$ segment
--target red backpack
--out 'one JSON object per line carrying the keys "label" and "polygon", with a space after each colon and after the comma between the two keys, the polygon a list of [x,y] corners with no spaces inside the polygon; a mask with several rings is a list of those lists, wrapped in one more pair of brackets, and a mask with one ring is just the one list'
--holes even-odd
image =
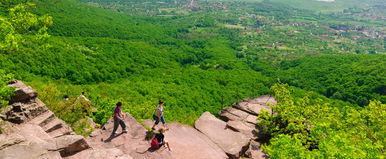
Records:
{"label": "red backpack", "polygon": [[157,139],[157,138],[154,137],[151,141],[151,148],[154,149],[158,149],[159,147],[159,143]]}

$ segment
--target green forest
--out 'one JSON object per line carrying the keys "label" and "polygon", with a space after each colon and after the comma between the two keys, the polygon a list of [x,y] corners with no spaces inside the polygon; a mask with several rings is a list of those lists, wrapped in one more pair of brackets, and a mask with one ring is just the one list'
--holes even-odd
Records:
{"label": "green forest", "polygon": [[[369,0],[365,5],[355,0],[328,2],[297,0],[291,1],[263,0],[217,0],[199,1],[192,4],[182,0],[2,0],[0,5],[0,107],[6,107],[13,90],[5,85],[15,79],[21,80],[38,91],[40,99],[60,118],[72,127],[76,133],[87,136],[91,131],[86,132],[83,128],[89,126],[80,120],[89,117],[102,126],[111,116],[116,102],[123,101],[123,111],[129,113],[138,120],[151,119],[159,99],[165,100],[165,115],[167,122],[177,121],[190,126],[205,110],[215,115],[223,108],[243,99],[268,94],[274,95],[279,103],[272,108],[278,115],[263,114],[258,119],[267,140],[263,147],[264,152],[273,158],[357,158],[384,158],[386,139],[386,20],[386,4],[380,0]],[[75,99],[84,91],[92,106]],[[69,96],[70,101],[63,101],[64,96]],[[70,105],[72,109],[62,110]]]}

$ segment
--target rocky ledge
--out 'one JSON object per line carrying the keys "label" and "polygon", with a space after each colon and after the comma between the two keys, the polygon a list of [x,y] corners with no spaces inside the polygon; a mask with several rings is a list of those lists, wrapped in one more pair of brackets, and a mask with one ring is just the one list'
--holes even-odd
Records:
{"label": "rocky ledge", "polygon": [[15,87],[15,94],[12,98],[9,106],[1,111],[2,116],[4,132],[0,136],[0,159],[17,159],[60,158],[72,155],[89,147],[85,139],[81,136],[75,134],[70,127],[65,124],[65,122],[57,118],[52,112],[48,110],[44,103],[37,98],[37,92],[20,81],[14,81],[8,86]]}
{"label": "rocky ledge", "polygon": [[208,112],[203,113],[201,117],[195,122],[195,128],[175,122],[166,124],[169,129],[165,134],[165,138],[169,143],[173,150],[169,151],[164,148],[157,150],[150,150],[150,141],[146,140],[146,136],[150,133],[145,127],[151,127],[152,121],[147,119],[142,125],[127,113],[125,120],[128,129],[128,133],[122,133],[110,138],[110,136],[113,126],[113,122],[111,118],[101,129],[97,129],[87,138],[77,135],[61,120],[55,117],[55,115],[37,98],[38,94],[31,87],[25,86],[21,81],[16,81],[9,85],[16,88],[16,94],[12,99],[8,108],[2,111],[2,117],[5,122],[3,126],[5,130],[3,134],[0,134],[0,159],[35,159],[42,158],[46,159],[50,158],[87,159],[206,159],[247,158],[260,159],[266,157],[259,147],[261,146],[256,140],[259,136],[257,116],[260,114],[260,110],[272,111],[268,104],[276,105],[276,100],[271,96],[267,95],[251,99],[246,99],[240,102],[235,103],[232,107],[225,108],[219,112],[220,120]]}

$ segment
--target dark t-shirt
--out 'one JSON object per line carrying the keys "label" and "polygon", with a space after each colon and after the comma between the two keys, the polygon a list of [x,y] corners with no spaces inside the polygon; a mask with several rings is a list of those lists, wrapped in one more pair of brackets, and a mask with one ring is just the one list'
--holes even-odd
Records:
{"label": "dark t-shirt", "polygon": [[157,139],[159,143],[159,144],[163,144],[164,142],[164,135],[160,133],[158,133],[155,135],[155,139],[156,137]]}
{"label": "dark t-shirt", "polygon": [[114,118],[116,114],[117,116],[122,118],[121,109],[121,107],[116,107],[114,111]]}

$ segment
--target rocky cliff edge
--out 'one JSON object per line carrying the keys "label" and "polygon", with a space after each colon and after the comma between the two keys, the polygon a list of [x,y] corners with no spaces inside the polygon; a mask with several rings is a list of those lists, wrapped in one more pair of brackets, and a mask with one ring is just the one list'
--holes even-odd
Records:
{"label": "rocky cliff edge", "polygon": [[112,118],[100,129],[96,129],[90,136],[85,138],[74,133],[63,121],[59,119],[47,108],[43,102],[38,99],[38,93],[30,87],[27,86],[20,81],[14,81],[8,86],[15,87],[15,96],[11,99],[10,104],[6,109],[2,110],[1,117],[4,120],[3,125],[4,132],[0,136],[0,159],[58,159],[62,158],[75,159],[194,159],[214,159],[239,158],[243,157],[248,158],[259,159],[267,157],[260,148],[260,143],[256,140],[259,136],[259,131],[257,117],[260,113],[260,110],[272,111],[268,104],[276,105],[276,101],[272,96],[266,95],[255,98],[243,100],[223,109],[219,113],[220,120],[208,112],[203,113],[192,127],[175,122],[166,124],[169,129],[165,134],[165,138],[170,144],[172,151],[162,148],[155,150],[150,149],[150,141],[146,140],[146,136],[150,133],[145,127],[151,127],[153,121],[147,120],[141,124],[136,121],[133,117],[126,113],[125,121],[128,128],[128,133],[122,133],[110,138],[110,136],[113,126]]}

